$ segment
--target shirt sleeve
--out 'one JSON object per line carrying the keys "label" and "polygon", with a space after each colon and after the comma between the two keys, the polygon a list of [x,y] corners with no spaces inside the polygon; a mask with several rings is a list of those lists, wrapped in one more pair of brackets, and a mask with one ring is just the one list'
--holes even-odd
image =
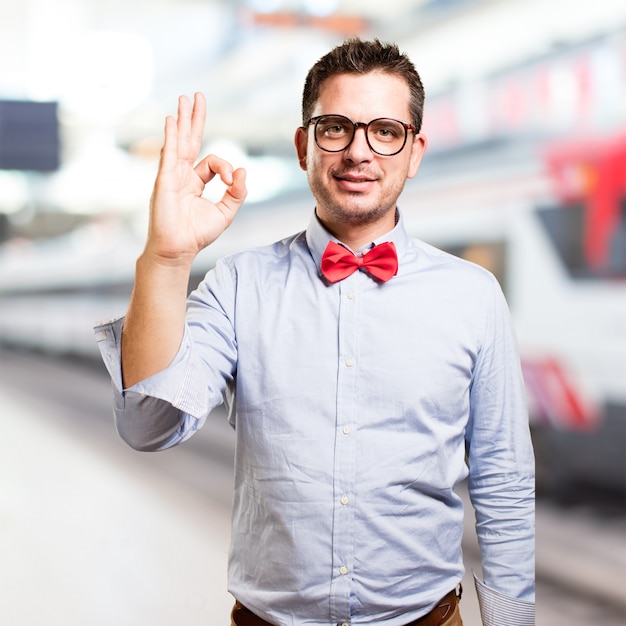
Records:
{"label": "shirt sleeve", "polygon": [[[232,385],[236,368],[236,343],[229,313],[222,307],[222,302],[233,303],[231,272],[225,264],[221,264],[221,271],[210,273],[197,291],[190,297],[183,340],[176,356],[167,368],[128,388],[122,388],[121,344],[123,317],[97,325],[94,329],[100,352],[112,382],[114,400],[113,405],[116,428],[124,441],[137,450],[152,451],[168,448],[183,442],[195,433],[204,423],[211,410],[223,402],[227,391]],[[220,288],[225,295],[219,298]]]}
{"label": "shirt sleeve", "polygon": [[116,428],[122,439],[131,447],[140,451],[156,451],[176,445],[187,439],[202,426],[207,416],[198,418],[176,406],[179,393],[184,378],[186,354],[188,350],[188,338],[186,337],[175,359],[167,369],[126,389],[122,386],[121,355],[121,329],[125,318],[120,318],[113,321],[97,325],[94,329],[102,357],[112,382],[114,416]]}
{"label": "shirt sleeve", "polygon": [[476,516],[476,531],[481,553],[484,584],[500,594],[526,601],[534,601],[535,578],[534,489],[534,458],[530,436],[526,399],[517,344],[506,302],[497,282],[493,279],[493,290],[485,298],[485,326],[474,369],[470,395],[470,416],[467,433],[467,447],[469,471],[469,492]]}
{"label": "shirt sleeve", "polygon": [[474,579],[483,626],[535,626],[535,606],[534,602],[507,596],[487,586],[474,573]]}

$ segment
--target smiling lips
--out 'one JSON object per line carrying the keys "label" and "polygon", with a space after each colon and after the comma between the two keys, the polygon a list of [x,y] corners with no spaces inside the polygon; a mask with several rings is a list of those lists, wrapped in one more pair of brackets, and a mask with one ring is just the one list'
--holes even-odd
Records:
{"label": "smiling lips", "polygon": [[364,191],[370,188],[375,183],[377,179],[362,175],[345,173],[346,174],[334,174],[335,179],[341,188],[350,191]]}

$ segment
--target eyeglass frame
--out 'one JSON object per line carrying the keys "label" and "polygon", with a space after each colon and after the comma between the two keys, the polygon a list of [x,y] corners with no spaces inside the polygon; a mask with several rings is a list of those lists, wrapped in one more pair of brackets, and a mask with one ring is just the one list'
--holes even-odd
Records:
{"label": "eyeglass frame", "polygon": [[[379,156],[394,156],[402,152],[406,145],[409,131],[416,133],[419,131],[416,126],[394,118],[384,117],[376,118],[367,123],[363,122],[355,122],[346,116],[339,114],[324,114],[312,117],[304,124],[303,128],[307,128],[314,123],[314,136],[316,145],[322,150],[329,153],[338,153],[348,149],[353,142],[358,128],[364,128],[365,138],[370,149]],[[389,120],[401,124],[405,131],[404,140],[401,147],[397,151],[390,154],[384,154],[378,151],[371,145],[368,134],[369,125],[380,120]],[[353,126],[353,133],[351,138],[347,145],[340,149],[336,150],[332,150],[322,147],[319,142],[316,131],[319,120],[326,117],[335,117],[342,118],[350,122]]]}

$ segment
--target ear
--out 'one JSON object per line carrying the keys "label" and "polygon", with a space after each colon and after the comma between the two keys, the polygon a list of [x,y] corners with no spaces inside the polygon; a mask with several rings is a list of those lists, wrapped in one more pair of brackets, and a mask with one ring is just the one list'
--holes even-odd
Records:
{"label": "ear", "polygon": [[412,178],[417,174],[421,161],[427,146],[427,139],[423,134],[419,133],[414,136],[411,148],[411,152],[407,177]]}
{"label": "ear", "polygon": [[294,141],[300,167],[302,170],[306,171],[307,167],[306,163],[308,140],[308,129],[302,128],[304,127],[299,127],[295,133]]}

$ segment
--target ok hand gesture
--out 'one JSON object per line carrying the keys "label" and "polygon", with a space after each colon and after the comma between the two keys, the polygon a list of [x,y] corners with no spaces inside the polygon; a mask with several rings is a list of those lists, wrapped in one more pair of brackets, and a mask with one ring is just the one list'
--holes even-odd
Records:
{"label": "ok hand gesture", "polygon": [[[195,94],[193,109],[188,97],[179,97],[177,120],[168,115],[165,126],[165,140],[150,206],[150,223],[145,253],[160,264],[173,265],[190,265],[198,252],[216,240],[229,225],[246,197],[245,170],[240,168],[235,171],[229,162],[210,154],[195,164],[200,152],[206,115],[206,104],[202,94]],[[201,196],[205,187],[217,174],[227,187],[220,201],[214,203]]]}

